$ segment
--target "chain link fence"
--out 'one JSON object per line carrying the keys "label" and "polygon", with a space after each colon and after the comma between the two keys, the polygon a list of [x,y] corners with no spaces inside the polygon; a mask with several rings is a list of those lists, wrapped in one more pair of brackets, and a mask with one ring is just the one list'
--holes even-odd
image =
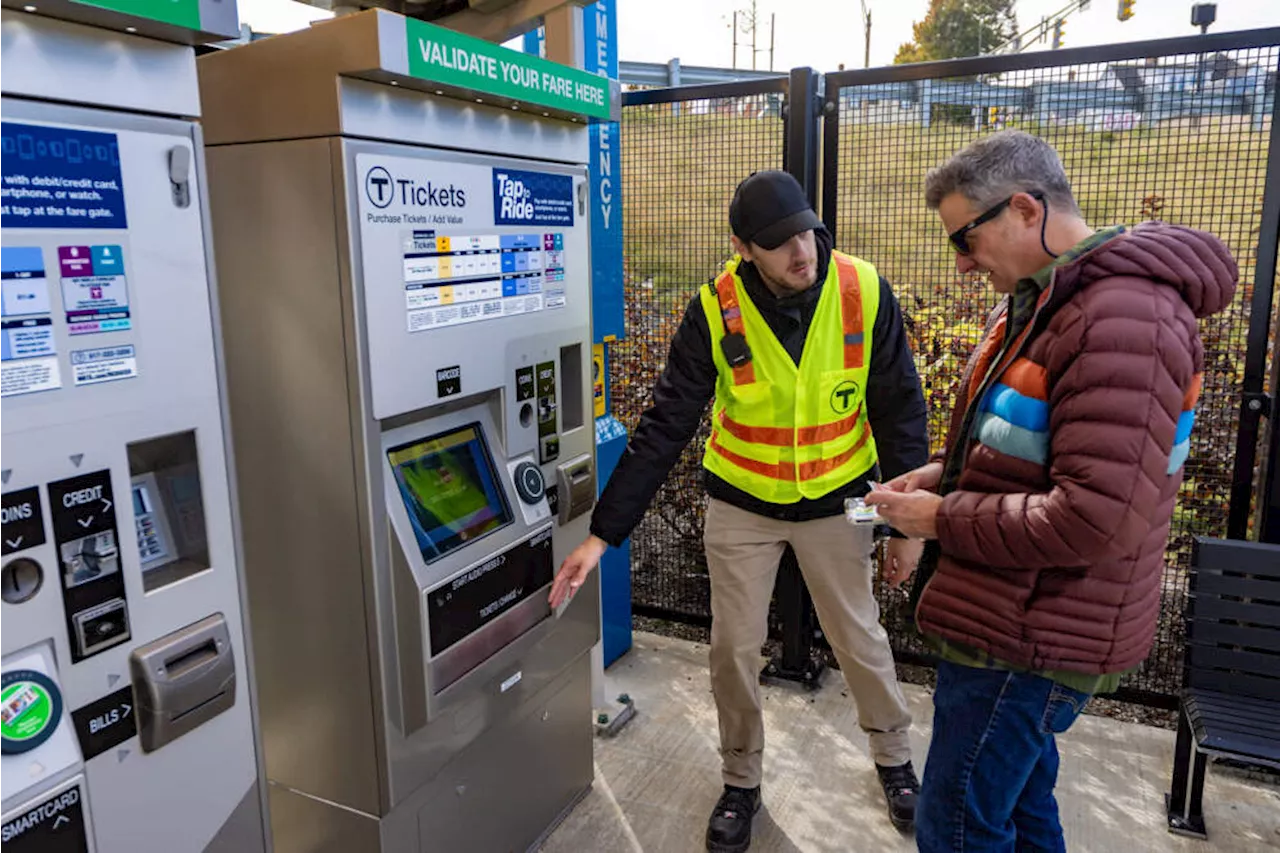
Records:
{"label": "chain link fence", "polygon": [[[985,282],[960,276],[936,215],[923,204],[925,172],[983,134],[1013,126],[1041,135],[1059,150],[1085,218],[1095,226],[1161,220],[1213,232],[1226,243],[1240,264],[1242,286],[1229,310],[1200,324],[1206,352],[1206,375],[1189,461],[1171,532],[1159,632],[1150,657],[1123,685],[1127,699],[1167,706],[1181,687],[1186,569],[1194,536],[1227,536],[1240,425],[1241,394],[1259,244],[1274,246],[1259,235],[1280,57],[1280,45],[1222,47],[1208,54],[1162,52],[1156,42],[1138,59],[1093,61],[1088,50],[1064,51],[1058,56],[1008,57],[1008,67],[957,76],[930,76],[910,67],[830,75],[826,78],[823,178],[824,217],[836,233],[836,247],[874,262],[894,286],[905,316],[929,406],[931,440],[941,446],[960,375],[996,299]],[[727,206],[736,183],[753,170],[783,167],[785,77],[779,80],[627,93],[622,120],[626,334],[611,360],[615,414],[634,431],[686,305],[729,256]],[[701,541],[704,506],[700,461],[707,430],[704,423],[632,537],[633,600],[637,614],[709,625],[709,593]],[[909,659],[925,652],[919,638],[904,624],[904,593],[876,588],[895,651]]]}
{"label": "chain link fence", "polygon": [[[751,171],[782,168],[784,78],[767,81],[711,87],[713,94],[693,98],[683,89],[627,93],[621,126],[624,215],[624,273],[626,336],[611,350],[611,390],[615,414],[631,432],[652,400],[652,388],[666,360],[669,343],[698,287],[713,278],[729,256],[728,206],[737,183]],[[631,538],[633,605],[637,613],[705,625],[710,621],[709,584],[701,540],[705,506],[701,472],[702,448],[709,434],[709,421],[704,421]]]}

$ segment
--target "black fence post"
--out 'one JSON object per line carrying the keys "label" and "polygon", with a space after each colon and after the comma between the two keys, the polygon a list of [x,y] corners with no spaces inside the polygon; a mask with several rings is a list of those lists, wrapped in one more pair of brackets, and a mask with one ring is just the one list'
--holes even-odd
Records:
{"label": "black fence post", "polygon": [[1269,458],[1264,461],[1265,480],[1257,484],[1259,541],[1280,542],[1280,502],[1277,498],[1280,487],[1276,410],[1276,397],[1280,392],[1273,381],[1270,396],[1266,388],[1266,359],[1269,336],[1274,333],[1271,322],[1278,249],[1280,242],[1280,84],[1275,88],[1258,244],[1243,382],[1243,387],[1227,531],[1230,539],[1246,539],[1255,488],[1254,470],[1262,418],[1269,417],[1270,425]]}
{"label": "black fence post", "polygon": [[821,96],[821,109],[822,135],[820,180],[822,185],[822,206],[820,211],[824,224],[834,240],[837,236],[838,218],[838,171],[839,149],[840,87],[828,87],[824,86],[824,90]]}
{"label": "black fence post", "polygon": [[815,689],[820,686],[826,670],[825,664],[813,655],[813,641],[818,627],[813,605],[793,550],[788,545],[781,560],[775,592],[775,602],[782,629],[781,652],[769,661],[761,675],[761,681],[780,681],[795,682],[808,689]]}
{"label": "black fence post", "polygon": [[[782,652],[766,665],[761,679],[794,681],[812,690],[820,685],[826,666],[813,656],[813,644],[817,623],[811,599],[802,577],[794,551],[788,545],[781,560],[775,592],[776,611],[782,627]],[[819,75],[812,68],[797,68],[790,71],[783,155],[784,169],[794,176],[805,190],[811,205],[818,209],[820,137]]]}
{"label": "black fence post", "polygon": [[786,120],[784,156],[784,169],[793,175],[805,190],[812,205],[817,209],[819,188],[818,171],[820,146],[818,88],[819,76],[812,68],[795,68],[790,73]]}

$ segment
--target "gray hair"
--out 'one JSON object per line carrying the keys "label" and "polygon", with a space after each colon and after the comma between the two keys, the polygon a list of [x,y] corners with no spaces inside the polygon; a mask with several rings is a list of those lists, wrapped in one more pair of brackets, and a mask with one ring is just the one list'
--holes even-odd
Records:
{"label": "gray hair", "polygon": [[1051,207],[1079,215],[1079,210],[1058,154],[1049,143],[1031,134],[1017,130],[1005,130],[981,138],[955,154],[944,164],[929,171],[925,179],[926,202],[931,209],[937,209],[944,198],[959,191],[976,209],[986,210],[1018,192],[1041,193]]}

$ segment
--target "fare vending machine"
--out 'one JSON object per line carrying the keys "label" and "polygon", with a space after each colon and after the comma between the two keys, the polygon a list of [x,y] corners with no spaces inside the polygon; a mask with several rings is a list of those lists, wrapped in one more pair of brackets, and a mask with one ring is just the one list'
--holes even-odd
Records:
{"label": "fare vending machine", "polygon": [[193,44],[237,33],[235,3],[195,0],[158,4],[53,2],[12,5],[3,8],[2,265],[3,550],[0,589],[2,620],[3,845],[5,851],[261,851],[265,837],[239,571],[218,362]]}
{"label": "fare vending machine", "polygon": [[557,613],[547,603],[557,564],[586,536],[596,492],[592,400],[587,183],[588,121],[616,113],[617,89],[604,79],[381,10],[372,10],[207,55],[199,59],[223,325],[274,844],[277,851],[512,851],[532,848],[588,789],[592,779],[591,649],[600,637],[597,579]]}

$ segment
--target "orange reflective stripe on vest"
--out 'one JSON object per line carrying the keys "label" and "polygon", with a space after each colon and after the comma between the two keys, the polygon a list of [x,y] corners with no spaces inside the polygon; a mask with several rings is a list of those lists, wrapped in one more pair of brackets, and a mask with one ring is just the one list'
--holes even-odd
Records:
{"label": "orange reflective stripe on vest", "polygon": [[834,440],[855,427],[862,413],[860,405],[852,414],[841,420],[823,425],[802,427],[795,429],[785,427],[751,426],[734,421],[724,410],[720,411],[719,422],[727,432],[744,441],[759,444],[781,447],[815,445]]}
{"label": "orange reflective stripe on vest", "polygon": [[863,434],[853,446],[836,457],[801,463],[798,470],[793,462],[768,463],[750,459],[727,449],[719,442],[713,434],[709,441],[710,446],[727,460],[744,469],[758,475],[784,481],[797,481],[802,482],[815,479],[835,470],[850,460],[865,446],[871,435],[870,430],[864,430]]}
{"label": "orange reflective stripe on vest", "polygon": [[836,257],[836,261],[840,268],[840,288],[844,342],[844,365],[846,369],[862,368],[864,364],[864,329],[862,304],[857,273],[855,269],[844,269],[853,266],[846,259]]}
{"label": "orange reflective stripe on vest", "polygon": [[[745,327],[743,323],[732,275],[724,272],[716,282],[716,292],[723,319],[728,332],[739,334],[745,339]],[[734,383],[740,385],[755,382],[755,372],[753,362],[749,361],[747,363],[733,368]]]}

